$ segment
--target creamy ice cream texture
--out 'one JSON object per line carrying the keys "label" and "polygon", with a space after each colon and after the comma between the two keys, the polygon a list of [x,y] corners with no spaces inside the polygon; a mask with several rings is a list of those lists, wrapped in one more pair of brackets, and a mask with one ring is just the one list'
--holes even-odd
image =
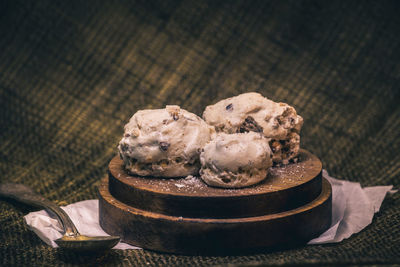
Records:
{"label": "creamy ice cream texture", "polygon": [[262,133],[269,141],[273,154],[273,162],[287,164],[292,159],[296,157],[299,151],[300,143],[300,132],[303,122],[302,117],[297,114],[295,109],[287,104],[283,103],[277,103],[264,97],[260,93],[251,92],[222,100],[213,105],[207,106],[203,114],[204,119],[208,124],[215,126],[216,132],[224,132],[229,134],[249,132],[249,131]]}
{"label": "creamy ice cream texture", "polygon": [[253,132],[232,134],[219,133],[213,140],[206,144],[200,156],[202,166],[200,171],[201,177],[208,185],[220,187],[235,188],[249,186],[257,183],[265,179],[267,175],[268,168],[272,166],[272,156],[268,141],[262,134]]}
{"label": "creamy ice cream texture", "polygon": [[124,129],[124,135],[118,146],[119,153],[124,162],[126,169],[131,173],[143,176],[177,177],[197,174],[200,167],[199,158],[200,151],[209,140],[214,132],[214,128],[208,125],[198,116],[183,109],[178,106],[170,105],[164,109],[140,110],[133,115]]}
{"label": "creamy ice cream texture", "polygon": [[130,173],[142,176],[179,177],[190,175],[196,175],[200,172],[202,178],[208,185],[223,187],[245,187],[259,182],[266,178],[268,170],[273,162],[286,164],[298,154],[300,141],[299,133],[304,120],[296,113],[294,108],[284,103],[277,103],[270,100],[257,93],[246,93],[222,100],[215,104],[207,107],[203,114],[203,119],[177,106],[168,106],[164,109],[141,110],[135,113],[125,127],[124,135],[118,146],[119,153],[124,162],[125,167]]}

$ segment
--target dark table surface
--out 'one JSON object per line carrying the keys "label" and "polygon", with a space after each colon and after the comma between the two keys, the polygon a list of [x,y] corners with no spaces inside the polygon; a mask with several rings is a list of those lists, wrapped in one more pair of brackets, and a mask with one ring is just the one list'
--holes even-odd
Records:
{"label": "dark table surface", "polygon": [[[302,146],[318,156],[328,171],[335,177],[360,182],[363,186],[392,185],[399,188],[400,146],[400,6],[398,1],[82,1],[1,1],[0,7],[0,178],[2,182],[24,183],[54,201],[61,204],[96,198],[96,188],[116,150],[124,125],[135,111],[146,108],[161,108],[168,104],[175,104],[200,115],[205,106],[223,98],[249,91],[257,91],[276,101],[286,102],[294,106],[305,121],[302,133]],[[265,251],[250,255],[215,257],[170,255],[144,250],[115,251],[104,256],[95,258],[84,255],[75,255],[49,247],[24,225],[23,216],[33,209],[0,200],[0,265],[8,266],[77,264],[82,265],[186,265],[201,266],[235,264],[252,265],[265,264],[358,264],[400,263],[400,193],[386,198],[380,211],[366,229],[339,244],[309,246],[281,251]]]}

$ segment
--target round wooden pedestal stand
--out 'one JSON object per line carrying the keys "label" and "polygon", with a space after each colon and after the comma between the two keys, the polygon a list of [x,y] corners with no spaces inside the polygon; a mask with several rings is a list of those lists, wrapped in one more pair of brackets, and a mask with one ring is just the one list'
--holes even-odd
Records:
{"label": "round wooden pedestal stand", "polygon": [[226,189],[210,187],[203,183],[199,177],[172,179],[130,176],[123,168],[123,163],[117,156],[109,163],[109,176],[103,179],[99,189],[100,224],[107,233],[120,236],[124,242],[147,249],[183,254],[240,254],[259,249],[279,247],[288,247],[299,244],[303,244],[325,231],[331,224],[331,186],[321,175],[322,165],[319,159],[306,150],[300,150],[299,162],[280,167],[273,167],[265,181],[251,187],[239,189]]}

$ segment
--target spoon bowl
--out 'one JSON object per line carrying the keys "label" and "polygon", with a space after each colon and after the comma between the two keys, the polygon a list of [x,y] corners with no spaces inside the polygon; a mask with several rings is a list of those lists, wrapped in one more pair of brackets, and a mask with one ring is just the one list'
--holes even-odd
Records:
{"label": "spoon bowl", "polygon": [[64,248],[71,250],[88,251],[102,251],[110,249],[116,245],[120,241],[120,237],[116,236],[99,236],[91,237],[83,235],[73,236],[68,236],[64,235],[64,236],[58,239],[54,240],[59,247]]}

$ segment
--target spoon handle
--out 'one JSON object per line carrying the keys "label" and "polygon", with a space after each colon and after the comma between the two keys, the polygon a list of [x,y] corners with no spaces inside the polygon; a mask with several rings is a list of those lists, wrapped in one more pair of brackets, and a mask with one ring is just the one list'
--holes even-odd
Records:
{"label": "spoon handle", "polygon": [[0,184],[0,196],[10,198],[29,205],[41,208],[45,208],[46,210],[50,211],[56,215],[61,223],[67,236],[76,236],[80,235],[78,231],[72,221],[69,217],[64,210],[62,210],[59,206],[40,195],[36,193],[30,188],[22,184],[8,183],[4,184]]}

